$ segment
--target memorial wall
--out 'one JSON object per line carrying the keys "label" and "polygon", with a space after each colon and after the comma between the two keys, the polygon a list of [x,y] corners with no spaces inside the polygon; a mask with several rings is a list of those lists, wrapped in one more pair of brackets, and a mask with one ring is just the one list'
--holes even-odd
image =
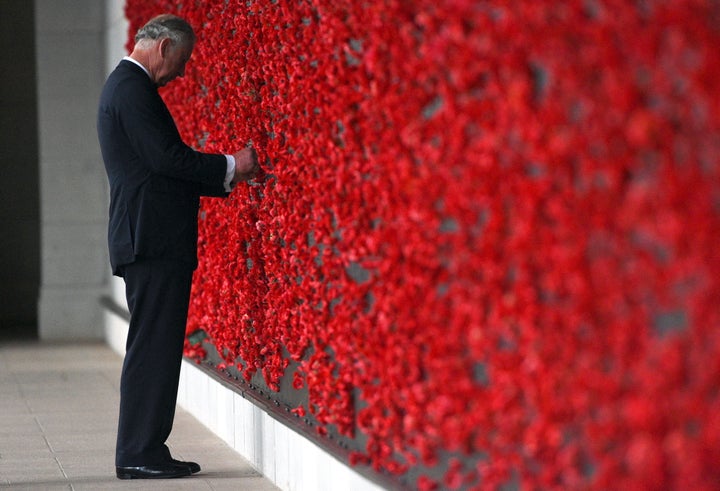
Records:
{"label": "memorial wall", "polygon": [[709,1],[384,1],[302,0],[212,1],[128,0],[126,10],[132,33],[156,13],[171,12],[185,17],[195,27],[199,40],[184,77],[161,91],[187,143],[203,151],[225,153],[250,143],[257,149],[264,171],[225,200],[203,198],[200,214],[199,265],[194,282],[185,355],[265,395],[319,441],[336,441],[339,458],[404,489],[715,489],[720,481],[720,128],[720,5]]}

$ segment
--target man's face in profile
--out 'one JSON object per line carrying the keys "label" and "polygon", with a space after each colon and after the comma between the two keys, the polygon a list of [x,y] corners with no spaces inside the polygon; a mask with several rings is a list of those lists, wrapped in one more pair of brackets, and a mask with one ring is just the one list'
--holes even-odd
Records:
{"label": "man's face in profile", "polygon": [[176,78],[184,76],[185,66],[191,56],[194,47],[193,45],[185,46],[181,45],[177,46],[168,43],[166,49],[164,50],[163,63],[160,69],[157,73],[155,82],[160,87],[164,86]]}

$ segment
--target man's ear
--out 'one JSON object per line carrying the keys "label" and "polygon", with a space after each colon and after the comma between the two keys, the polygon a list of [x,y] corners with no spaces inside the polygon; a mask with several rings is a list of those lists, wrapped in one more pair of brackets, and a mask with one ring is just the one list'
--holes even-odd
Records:
{"label": "man's ear", "polygon": [[164,38],[160,40],[160,51],[161,55],[163,58],[167,57],[170,50],[172,46],[172,40],[169,38]]}

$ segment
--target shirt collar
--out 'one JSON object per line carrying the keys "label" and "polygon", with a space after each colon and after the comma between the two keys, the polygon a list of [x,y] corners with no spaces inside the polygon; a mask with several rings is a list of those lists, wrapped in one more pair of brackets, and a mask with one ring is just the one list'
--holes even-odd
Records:
{"label": "shirt collar", "polygon": [[141,64],[141,63],[134,59],[128,56],[124,56],[126,57],[123,57],[123,60],[131,62],[139,66],[151,79],[149,71]]}

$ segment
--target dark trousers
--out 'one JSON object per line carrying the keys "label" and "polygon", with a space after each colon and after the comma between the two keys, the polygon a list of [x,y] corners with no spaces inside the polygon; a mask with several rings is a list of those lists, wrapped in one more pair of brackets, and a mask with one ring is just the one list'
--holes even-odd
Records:
{"label": "dark trousers", "polygon": [[155,465],[167,461],[171,455],[165,443],[173,426],[193,270],[191,266],[181,261],[158,259],[142,259],[123,267],[122,274],[125,280],[127,301],[131,316],[120,386],[120,406],[116,453],[116,465],[125,467]]}

